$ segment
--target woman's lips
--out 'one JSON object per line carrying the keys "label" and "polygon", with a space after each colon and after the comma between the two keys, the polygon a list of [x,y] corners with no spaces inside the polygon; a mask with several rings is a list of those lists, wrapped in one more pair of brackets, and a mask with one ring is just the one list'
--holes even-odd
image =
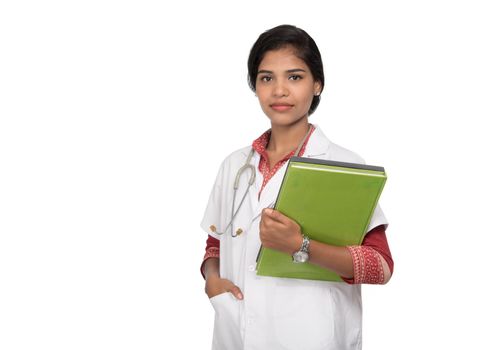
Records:
{"label": "woman's lips", "polygon": [[272,103],[271,108],[277,111],[286,111],[292,108],[293,106],[294,105],[286,104],[273,104]]}

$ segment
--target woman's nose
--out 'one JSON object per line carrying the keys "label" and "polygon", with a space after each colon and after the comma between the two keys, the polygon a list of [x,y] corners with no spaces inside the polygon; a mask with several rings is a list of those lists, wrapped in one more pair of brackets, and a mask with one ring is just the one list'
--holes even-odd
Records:
{"label": "woman's nose", "polygon": [[288,96],[289,93],[286,82],[280,80],[276,80],[273,91],[273,95],[276,97]]}

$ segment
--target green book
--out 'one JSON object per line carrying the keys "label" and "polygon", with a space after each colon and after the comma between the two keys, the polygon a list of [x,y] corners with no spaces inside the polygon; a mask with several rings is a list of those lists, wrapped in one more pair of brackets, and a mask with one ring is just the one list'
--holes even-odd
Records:
{"label": "green book", "polygon": [[[298,157],[292,157],[289,162],[274,208],[297,222],[300,226],[303,233],[311,239],[337,246],[360,245],[363,240],[387,178],[383,167]],[[322,267],[309,263],[294,263],[290,255],[270,249],[262,247],[257,258],[257,275],[330,281],[342,281],[339,275]]]}

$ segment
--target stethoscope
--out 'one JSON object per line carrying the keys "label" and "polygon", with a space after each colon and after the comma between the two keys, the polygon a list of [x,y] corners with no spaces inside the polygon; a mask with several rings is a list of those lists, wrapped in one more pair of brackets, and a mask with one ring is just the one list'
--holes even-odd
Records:
{"label": "stethoscope", "polygon": [[[221,235],[225,233],[230,227],[230,233],[233,238],[238,236],[243,233],[243,229],[239,228],[234,232],[233,226],[233,222],[241,207],[249,191],[250,187],[254,184],[256,176],[256,171],[255,166],[250,163],[254,153],[253,146],[248,155],[245,163],[237,172],[234,182],[233,188],[234,190],[233,195],[231,215],[231,219],[225,228],[223,232],[219,232],[214,225],[210,225],[210,230],[216,234]],[[235,212],[235,203],[237,191],[238,190],[241,176],[245,173],[249,168],[251,172],[250,180],[249,179],[246,191],[244,193],[238,207]],[[295,152],[293,156],[298,156],[305,142],[313,130],[310,124],[307,133],[300,143]]]}

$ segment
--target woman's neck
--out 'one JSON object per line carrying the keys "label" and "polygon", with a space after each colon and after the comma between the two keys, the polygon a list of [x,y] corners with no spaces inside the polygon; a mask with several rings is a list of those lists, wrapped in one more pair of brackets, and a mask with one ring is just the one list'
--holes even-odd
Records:
{"label": "woman's neck", "polygon": [[309,129],[308,118],[303,118],[303,121],[300,120],[300,122],[295,124],[286,126],[282,126],[272,125],[271,130],[271,134],[269,142],[267,146],[267,151],[276,154],[286,154],[290,152],[298,147],[300,143],[306,135]]}

